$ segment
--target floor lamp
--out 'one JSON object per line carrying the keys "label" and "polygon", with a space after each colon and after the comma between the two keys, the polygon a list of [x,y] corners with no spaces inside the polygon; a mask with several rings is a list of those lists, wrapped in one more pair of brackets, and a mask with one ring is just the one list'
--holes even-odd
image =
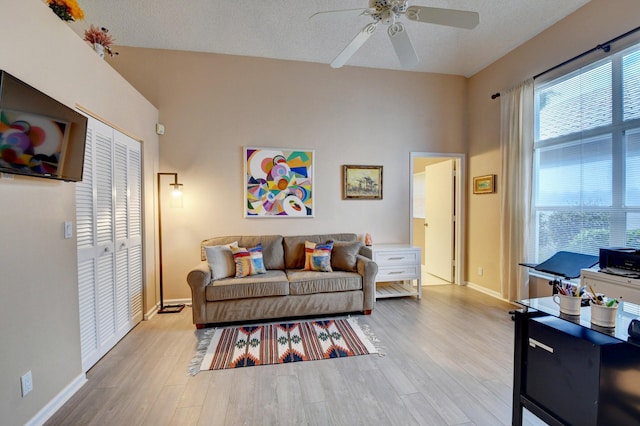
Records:
{"label": "floor lamp", "polygon": [[159,172],[157,176],[158,206],[158,233],[159,255],[159,279],[160,301],[160,308],[157,313],[180,313],[185,306],[184,304],[172,305],[164,305],[163,286],[163,255],[162,232],[162,205],[161,176],[173,176],[175,181],[169,185],[173,188],[172,195],[173,200],[179,199],[181,205],[182,199],[182,184],[178,183],[178,177],[177,173],[165,173]]}

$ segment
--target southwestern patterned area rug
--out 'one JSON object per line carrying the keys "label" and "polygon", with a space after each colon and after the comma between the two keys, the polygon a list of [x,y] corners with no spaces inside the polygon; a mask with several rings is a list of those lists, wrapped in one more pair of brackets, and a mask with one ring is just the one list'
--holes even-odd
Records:
{"label": "southwestern patterned area rug", "polygon": [[[338,358],[378,353],[376,345],[377,339],[366,329],[361,328],[354,317],[339,319],[333,319],[293,322],[286,322],[257,325],[228,327],[210,330],[208,335],[201,340],[200,348],[202,352],[199,370],[214,370],[293,362]],[[195,367],[189,371],[195,375]]]}

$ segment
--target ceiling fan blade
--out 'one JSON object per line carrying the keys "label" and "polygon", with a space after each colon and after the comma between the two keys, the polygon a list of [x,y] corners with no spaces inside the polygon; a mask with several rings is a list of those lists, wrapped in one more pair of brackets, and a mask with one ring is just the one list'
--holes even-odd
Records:
{"label": "ceiling fan blade", "polygon": [[370,9],[362,8],[356,8],[352,9],[347,9],[335,10],[323,11],[317,12],[311,15],[308,19],[310,20],[315,17],[319,15],[336,13],[351,12],[356,12],[354,11],[362,12],[358,14],[361,15],[365,15],[370,13]]}
{"label": "ceiling fan blade", "polygon": [[455,27],[467,29],[474,29],[479,23],[479,14],[475,12],[430,7],[414,6],[407,7],[406,15],[408,19],[415,21]]}
{"label": "ceiling fan blade", "polygon": [[368,39],[373,33],[376,29],[376,23],[368,23],[355,37],[338,55],[333,61],[330,65],[333,68],[339,68],[343,66],[352,56]]}
{"label": "ceiling fan blade", "polygon": [[414,67],[418,64],[419,60],[418,58],[405,28],[401,23],[398,22],[389,26],[387,31],[395,51],[402,67],[406,69],[410,69]]}

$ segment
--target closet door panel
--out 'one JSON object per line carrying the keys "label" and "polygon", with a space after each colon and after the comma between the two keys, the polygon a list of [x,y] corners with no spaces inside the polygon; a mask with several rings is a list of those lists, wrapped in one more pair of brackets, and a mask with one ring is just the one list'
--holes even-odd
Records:
{"label": "closet door panel", "polygon": [[84,372],[100,358],[99,352],[97,330],[96,291],[96,270],[95,207],[94,188],[93,184],[94,144],[93,140],[95,133],[93,128],[90,124],[87,129],[87,137],[82,181],[76,183],[76,233],[78,256],[79,315],[82,368]]}
{"label": "closet door panel", "polygon": [[79,302],[80,312],[81,355],[82,365],[83,371],[86,371],[99,360],[101,356],[98,343],[96,300],[96,272],[94,259],[89,259],[78,263]]}
{"label": "closet door panel", "polygon": [[76,184],[78,264],[78,274],[82,363],[83,371],[87,371],[131,329],[142,319],[142,261],[141,152],[140,143],[126,136],[103,123],[90,118],[88,128],[83,181]]}
{"label": "closet door panel", "polygon": [[120,132],[114,132],[114,186],[115,214],[114,216],[115,222],[116,267],[115,271],[116,277],[115,285],[116,299],[116,327],[118,331],[129,328],[130,321],[129,284],[128,246],[128,187],[127,183],[128,177],[128,158],[126,145],[122,143]]}
{"label": "closet door panel", "polygon": [[141,159],[141,146],[139,142],[130,139],[128,142],[128,157],[129,169],[128,180],[129,198],[128,221],[129,239],[128,243],[129,265],[129,294],[131,315],[134,322],[136,323],[142,320],[143,312],[142,249],[142,185],[141,178],[142,174]]}

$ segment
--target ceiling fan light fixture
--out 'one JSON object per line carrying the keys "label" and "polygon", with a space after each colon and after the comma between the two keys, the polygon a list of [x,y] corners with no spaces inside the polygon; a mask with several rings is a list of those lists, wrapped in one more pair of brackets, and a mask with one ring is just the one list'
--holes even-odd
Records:
{"label": "ceiling fan light fixture", "polygon": [[[466,29],[474,29],[479,23],[479,13],[458,10],[408,5],[408,0],[369,0],[369,9],[365,9],[361,14],[371,16],[373,22],[364,27],[355,37],[338,55],[331,64],[331,67],[336,68],[342,67],[368,39],[375,30],[376,26],[381,23],[388,26],[387,31],[402,67],[406,69],[414,68],[418,64],[419,60],[404,26],[400,21],[403,14],[409,21],[441,25]],[[329,13],[330,11],[318,13]]]}

